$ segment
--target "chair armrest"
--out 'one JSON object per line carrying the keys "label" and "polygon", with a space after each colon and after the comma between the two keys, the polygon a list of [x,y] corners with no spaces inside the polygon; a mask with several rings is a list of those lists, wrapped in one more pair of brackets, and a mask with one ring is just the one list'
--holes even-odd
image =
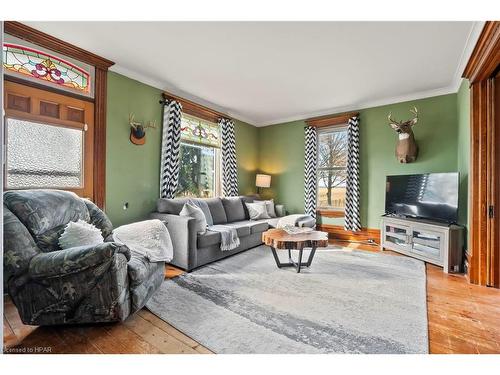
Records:
{"label": "chair armrest", "polygon": [[170,263],[186,270],[190,270],[196,266],[197,246],[197,236],[196,223],[194,218],[186,216],[182,216],[171,214],[167,214],[156,212],[150,214],[150,219],[158,219],[164,222],[169,232],[173,247],[173,258]]}
{"label": "chair armrest", "polygon": [[29,269],[29,273],[32,278],[45,278],[65,275],[79,272],[103,263],[111,259],[116,254],[122,254],[126,257],[127,261],[130,260],[130,251],[126,245],[111,242],[107,242],[94,246],[85,246],[75,247],[63,250],[46,253],[41,253],[33,257],[30,262]]}
{"label": "chair armrest", "polygon": [[281,217],[286,216],[286,210],[284,205],[282,204],[276,204],[275,207],[275,211],[278,217]]}

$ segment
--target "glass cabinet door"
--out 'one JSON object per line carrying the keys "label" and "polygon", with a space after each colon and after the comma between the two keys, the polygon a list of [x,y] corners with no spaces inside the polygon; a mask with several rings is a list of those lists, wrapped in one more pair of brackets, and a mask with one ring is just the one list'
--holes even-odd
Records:
{"label": "glass cabinet door", "polygon": [[411,248],[411,244],[409,238],[409,228],[404,226],[391,224],[385,224],[385,242],[391,243],[403,249],[410,250]]}
{"label": "glass cabinet door", "polygon": [[434,259],[439,260],[441,259],[441,252],[442,238],[441,234],[429,231],[423,230],[412,230],[412,240],[413,246],[412,251],[420,254],[423,256]]}

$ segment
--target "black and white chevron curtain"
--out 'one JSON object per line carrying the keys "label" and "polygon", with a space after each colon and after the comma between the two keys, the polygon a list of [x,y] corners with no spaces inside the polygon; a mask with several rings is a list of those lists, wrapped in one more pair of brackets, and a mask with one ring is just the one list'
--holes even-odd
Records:
{"label": "black and white chevron curtain", "polygon": [[348,149],[347,172],[346,192],[345,215],[345,220],[344,229],[351,231],[359,231],[361,228],[360,215],[360,194],[359,171],[359,118],[355,116],[349,119],[348,126]]}
{"label": "black and white chevron curtain", "polygon": [[316,210],[317,178],[317,134],[316,127],[308,126],[305,129],[305,168],[304,172],[305,190],[305,214],[309,215],[315,218],[316,216]]}
{"label": "black and white chevron curtain", "polygon": [[182,106],[178,101],[172,100],[168,100],[164,102],[162,140],[160,172],[160,198],[174,198],[177,189],[179,177],[179,159],[181,132],[181,116]]}
{"label": "black and white chevron curtain", "polygon": [[222,178],[223,176],[222,183],[223,195],[229,197],[234,196],[238,196],[238,182],[237,173],[236,150],[236,145],[234,124],[233,120],[225,118],[220,118],[219,123],[222,134],[222,167],[223,171]]}

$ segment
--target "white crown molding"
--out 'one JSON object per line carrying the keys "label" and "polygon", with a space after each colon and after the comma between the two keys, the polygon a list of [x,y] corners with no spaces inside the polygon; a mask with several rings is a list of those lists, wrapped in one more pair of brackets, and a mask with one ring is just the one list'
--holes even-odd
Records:
{"label": "white crown molding", "polygon": [[316,112],[304,113],[296,115],[291,117],[281,118],[268,122],[255,124],[255,126],[260,127],[276,125],[289,122],[303,120],[310,118],[346,112],[359,110],[393,104],[422,99],[432,97],[454,93],[456,93],[455,87],[451,85],[446,87],[397,96],[373,101],[369,101],[342,107],[334,107],[329,109]]}
{"label": "white crown molding", "polygon": [[160,81],[138,72],[130,70],[117,64],[110,67],[109,70],[135,80],[142,83],[163,91],[167,91],[172,94],[194,102],[222,113],[229,117],[249,124],[255,126],[257,126],[253,120],[234,112],[230,111],[225,108],[203,99],[188,93],[175,87],[174,87],[165,81]]}

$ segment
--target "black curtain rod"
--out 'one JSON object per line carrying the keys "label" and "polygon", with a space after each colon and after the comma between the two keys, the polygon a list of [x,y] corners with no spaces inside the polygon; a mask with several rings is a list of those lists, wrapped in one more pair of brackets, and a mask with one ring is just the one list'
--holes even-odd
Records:
{"label": "black curtain rod", "polygon": [[164,100],[160,100],[159,103],[159,104],[166,105],[164,104],[169,104],[173,99],[162,99]]}

